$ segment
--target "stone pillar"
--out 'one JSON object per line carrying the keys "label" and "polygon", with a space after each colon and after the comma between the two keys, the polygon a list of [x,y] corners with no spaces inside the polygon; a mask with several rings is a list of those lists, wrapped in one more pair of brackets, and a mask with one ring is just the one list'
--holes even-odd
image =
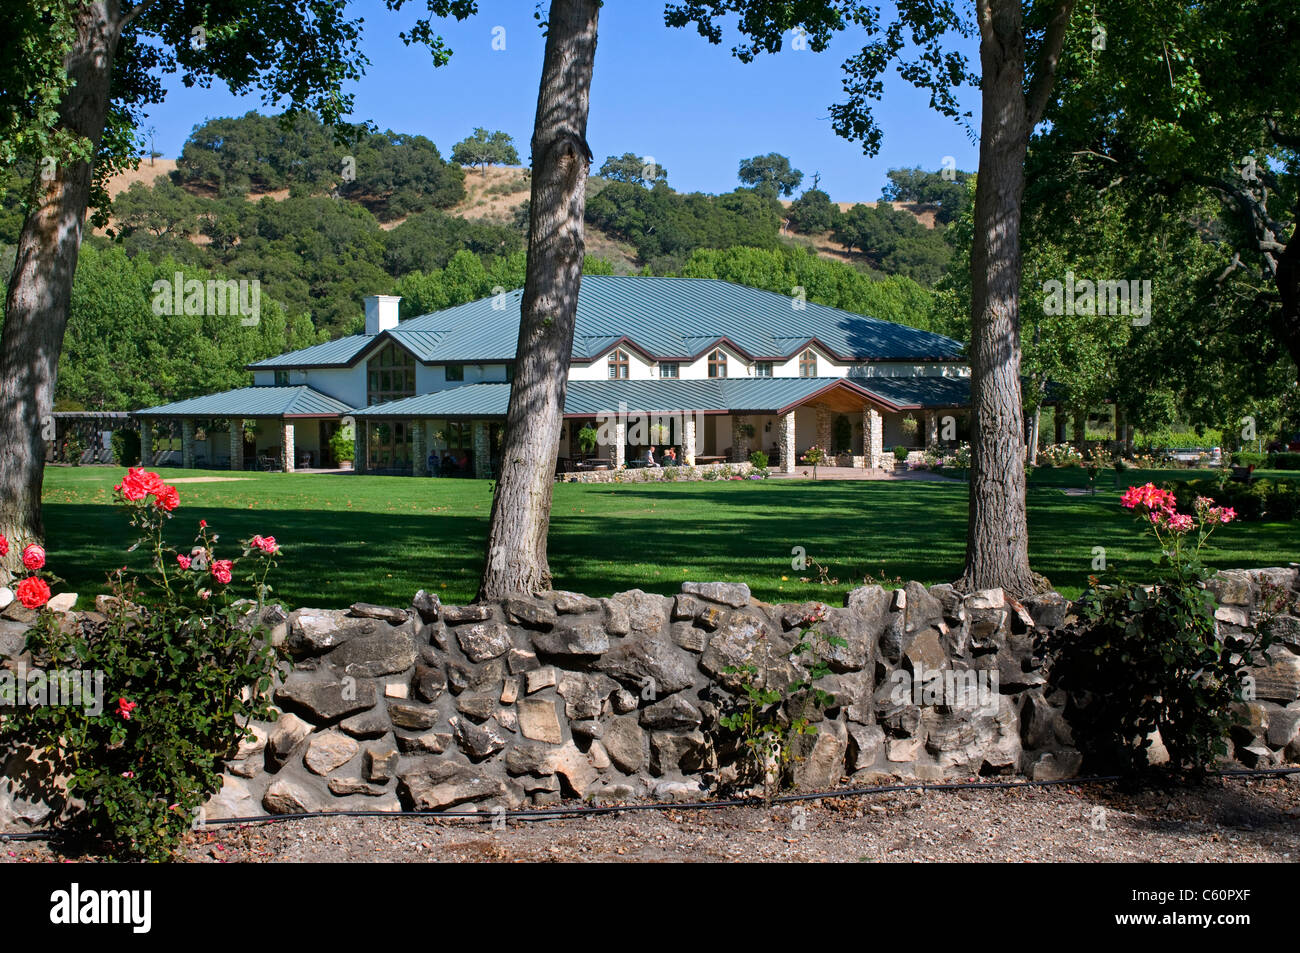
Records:
{"label": "stone pillar", "polygon": [[740,462],[748,461],[751,453],[751,437],[746,430],[749,425],[749,418],[744,415],[732,415],[732,437],[733,461]]}
{"label": "stone pillar", "polygon": [[195,465],[195,420],[186,418],[182,420],[182,468],[193,469]]}
{"label": "stone pillar", "polygon": [[824,465],[832,465],[832,413],[829,407],[822,404],[815,405],[817,431],[816,436],[816,444],[822,448],[825,453]]}
{"label": "stone pillar", "polygon": [[282,471],[288,473],[294,471],[296,460],[295,435],[294,424],[282,420],[281,429],[281,453],[280,462]]}
{"label": "stone pillar", "polygon": [[229,468],[233,471],[243,471],[244,464],[243,420],[238,418],[228,420],[229,429],[230,457]]}
{"label": "stone pillar", "polygon": [[697,441],[696,418],[695,414],[688,414],[683,417],[682,449],[683,465],[691,467],[695,466],[696,447]]}
{"label": "stone pillar", "polygon": [[926,435],[926,449],[939,445],[939,416],[936,411],[926,410],[925,415]]}
{"label": "stone pillar", "polygon": [[481,479],[490,477],[490,446],[488,424],[485,420],[474,420],[472,426],[472,433],[475,477]]}
{"label": "stone pillar", "polygon": [[778,423],[779,464],[782,470],[787,473],[793,473],[796,465],[796,437],[795,414],[792,410],[779,418]]}
{"label": "stone pillar", "polygon": [[864,411],[864,452],[867,467],[874,469],[881,468],[883,461],[883,419],[880,413],[872,407],[867,407]]}
{"label": "stone pillar", "polygon": [[425,438],[426,426],[423,421],[412,421],[408,425],[411,429],[412,438],[413,476],[424,476],[428,475],[427,460],[428,451]]}
{"label": "stone pillar", "polygon": [[146,468],[153,465],[153,450],[154,428],[152,421],[148,420],[142,420],[140,426],[140,448],[141,458],[140,465]]}
{"label": "stone pillar", "polygon": [[614,441],[610,451],[611,464],[616,469],[624,466],[626,462],[626,448],[627,434],[626,417],[620,414],[617,419],[614,429]]}
{"label": "stone pillar", "polygon": [[355,419],[353,426],[354,433],[353,468],[355,473],[365,473],[367,469],[367,435],[368,421],[364,419]]}

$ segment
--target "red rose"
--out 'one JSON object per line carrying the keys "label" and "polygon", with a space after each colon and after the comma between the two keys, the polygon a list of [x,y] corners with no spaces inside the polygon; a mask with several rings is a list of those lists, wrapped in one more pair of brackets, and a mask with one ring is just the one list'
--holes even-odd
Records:
{"label": "red rose", "polygon": [[199,525],[201,529],[206,528],[208,524],[207,524],[206,520],[200,520]]}
{"label": "red rose", "polygon": [[179,565],[182,570],[186,570],[190,569],[191,559],[189,556],[182,554],[177,554],[176,558]]}
{"label": "red rose", "polygon": [[132,711],[138,706],[138,703],[132,702],[124,698],[118,698],[117,714],[125,720],[130,720]]}
{"label": "red rose", "polygon": [[253,537],[249,544],[251,548],[259,549],[266,554],[271,555],[277,554],[279,550],[278,546],[274,537],[263,537],[258,535]]}
{"label": "red rose", "polygon": [[9,551],[9,543],[6,537],[2,534],[0,534],[0,557],[7,556]]}
{"label": "red rose", "polygon": [[177,508],[179,504],[179,496],[178,492],[174,486],[164,485],[158,492],[154,493],[156,505],[162,509],[169,512]]}
{"label": "red rose", "polygon": [[16,589],[16,596],[27,609],[35,609],[45,604],[49,600],[51,593],[48,585],[40,578],[33,576],[26,578],[19,583]]}
{"label": "red rose", "polygon": [[42,547],[36,544],[31,544],[24,548],[22,555],[22,561],[27,570],[36,571],[44,567],[45,563],[45,552]]}
{"label": "red rose", "polygon": [[219,582],[224,585],[231,583],[233,565],[231,560],[214,560],[211,569],[211,575]]}

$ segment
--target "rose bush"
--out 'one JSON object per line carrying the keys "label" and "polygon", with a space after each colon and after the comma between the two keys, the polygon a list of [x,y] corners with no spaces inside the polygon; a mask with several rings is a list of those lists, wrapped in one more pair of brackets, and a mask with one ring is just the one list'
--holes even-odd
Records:
{"label": "rose bush", "polygon": [[[93,835],[106,850],[124,857],[167,858],[199,816],[201,805],[221,787],[221,765],[250,734],[250,720],[270,718],[269,693],[279,655],[261,619],[272,588],[266,582],[281,550],[272,537],[256,536],[219,559],[219,537],[201,520],[192,545],[179,552],[166,543],[164,530],[180,505],[179,492],[155,473],[132,467],[114,490],[139,538],[130,550],[144,549],[150,559],[147,571],[137,574],[119,568],[109,576],[112,595],[103,605],[104,614],[71,617],[48,609],[49,585],[36,573],[19,583],[17,595],[28,608],[42,607],[26,642],[35,662],[43,668],[102,673],[104,694],[117,702],[61,706],[19,705],[5,711],[0,738],[45,752],[85,808],[73,817],[74,827]],[[45,551],[30,545],[24,551],[24,564],[45,566]]]}
{"label": "rose bush", "polygon": [[1126,490],[1120,504],[1133,511],[1158,548],[1155,583],[1119,578],[1105,586],[1095,576],[1079,603],[1080,631],[1054,636],[1053,684],[1072,693],[1067,714],[1077,742],[1093,770],[1146,771],[1154,735],[1158,732],[1174,768],[1202,771],[1227,753],[1227,735],[1237,716],[1233,707],[1245,699],[1243,679],[1257,652],[1268,649],[1270,633],[1253,629],[1234,635],[1215,621],[1216,599],[1207,582],[1214,574],[1201,563],[1208,539],[1217,529],[1234,521],[1236,512],[1202,496],[1194,501],[1192,513],[1179,513],[1173,492],[1148,484]]}

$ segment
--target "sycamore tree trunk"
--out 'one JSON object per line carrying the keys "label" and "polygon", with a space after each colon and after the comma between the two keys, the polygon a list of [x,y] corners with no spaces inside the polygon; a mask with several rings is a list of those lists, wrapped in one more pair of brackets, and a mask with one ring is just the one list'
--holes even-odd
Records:
{"label": "sycamore tree trunk", "polygon": [[1029,570],[1025,498],[1025,436],[1020,379],[1019,298],[1021,271],[1020,233],[1025,161],[1030,131],[1045,103],[1071,4],[1062,3],[1052,26],[1036,81],[1027,98],[1025,88],[1025,38],[1021,0],[978,0],[982,89],[981,140],[974,217],[972,260],[971,346],[972,458],[965,571],[956,584],[966,590],[1000,587],[1013,597],[1023,597],[1041,588],[1045,581]]}
{"label": "sycamore tree trunk", "polygon": [[[72,286],[92,181],[92,163],[86,161],[60,164],[38,163],[33,201],[18,240],[15,265],[9,285],[0,350],[0,482],[0,530],[12,543],[0,574],[20,569],[17,543],[42,538],[41,491],[44,466],[44,433],[53,430],[52,412],[58,360],[67,323]],[[97,149],[103,132],[109,104],[112,67],[120,29],[118,0],[99,0],[81,5],[77,15],[77,39],[67,58],[67,72],[75,83],[59,108],[59,125],[86,139]]]}
{"label": "sycamore tree trunk", "polygon": [[502,447],[500,472],[494,493],[486,560],[478,595],[479,600],[545,591],[552,585],[546,550],[552,495],[584,252],[585,188],[591,154],[585,138],[596,43],[599,0],[552,0],[533,137],[528,258],[513,381]]}

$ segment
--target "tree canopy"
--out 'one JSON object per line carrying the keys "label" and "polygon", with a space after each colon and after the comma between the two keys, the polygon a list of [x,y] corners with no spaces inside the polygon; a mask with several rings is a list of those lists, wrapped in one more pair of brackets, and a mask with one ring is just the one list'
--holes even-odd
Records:
{"label": "tree canopy", "polygon": [[484,173],[489,165],[520,165],[520,158],[511,137],[503,131],[491,131],[480,127],[475,129],[472,135],[454,145],[452,152],[452,160],[463,166],[479,166]]}

